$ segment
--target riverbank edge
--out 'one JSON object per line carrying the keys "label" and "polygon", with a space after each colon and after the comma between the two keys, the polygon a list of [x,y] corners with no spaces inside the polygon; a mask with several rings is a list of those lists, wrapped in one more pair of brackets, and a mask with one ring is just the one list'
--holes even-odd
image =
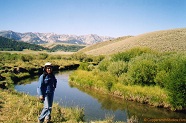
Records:
{"label": "riverbank edge", "polygon": [[[17,68],[9,68],[9,71],[7,70],[3,72],[0,73],[0,88],[5,89],[12,88],[22,80],[29,79],[29,78],[33,78],[34,76],[41,75],[43,72],[43,67],[37,68],[29,68],[29,70],[28,70],[24,68],[21,67]],[[72,64],[66,65],[62,67],[57,65],[54,65],[53,68],[54,72],[57,72],[69,70],[74,70],[78,68],[79,67],[79,63],[74,63]],[[3,75],[3,74],[8,74],[4,76]]]}
{"label": "riverbank edge", "polygon": [[[145,87],[135,85],[133,86],[125,86],[119,83],[116,84],[109,90],[105,87],[101,85],[101,86],[97,83],[91,82],[91,85],[90,82],[90,78],[93,78],[91,77],[87,77],[87,76],[91,75],[87,73],[86,75],[87,75],[86,77],[78,75],[78,74],[77,70],[75,73],[71,74],[69,80],[71,85],[75,86],[79,86],[85,88],[92,89],[90,90],[96,91],[100,93],[109,95],[115,97],[123,99],[130,101],[134,101],[142,104],[146,104],[154,107],[161,108],[165,108],[165,109],[174,111],[176,111],[171,109],[171,105],[168,101],[168,96],[167,91],[157,86],[143,86]],[[86,78],[89,78],[89,80],[86,80]]]}
{"label": "riverbank edge", "polygon": [[[70,81],[71,85],[76,87],[80,86],[79,87],[85,88],[90,90],[99,92],[100,93],[105,94],[118,98],[130,101],[139,102],[137,103],[145,104],[155,107],[160,108],[164,108],[170,110],[171,110],[171,107],[169,103],[165,103],[167,102],[166,100],[163,102],[159,102],[157,101],[158,102],[151,101],[149,97],[142,96],[136,95],[132,95],[132,93],[128,95],[129,94],[122,94],[124,90],[120,91],[120,90],[108,92],[109,91],[105,92],[104,90],[106,89],[102,88],[99,88],[95,86],[96,87],[92,86],[91,87],[88,85],[83,85],[83,86],[74,81]],[[164,96],[165,98],[165,95]]]}

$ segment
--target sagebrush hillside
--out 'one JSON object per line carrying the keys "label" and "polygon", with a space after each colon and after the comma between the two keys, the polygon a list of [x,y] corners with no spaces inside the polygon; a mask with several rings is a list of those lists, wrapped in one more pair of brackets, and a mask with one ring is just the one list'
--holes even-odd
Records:
{"label": "sagebrush hillside", "polygon": [[106,43],[104,44],[100,43],[98,47],[97,45],[99,44],[96,44],[81,50],[79,51],[92,55],[106,55],[113,54],[119,52],[120,52],[136,47],[146,47],[150,48],[154,50],[161,51],[186,51],[186,28],[181,28],[183,29],[176,29],[159,31],[147,33],[132,37],[124,38],[119,38],[115,40],[110,41],[110,43]]}
{"label": "sagebrush hillside", "polygon": [[123,36],[125,37],[120,37],[116,39],[112,40],[110,40],[102,42],[97,43],[93,45],[90,45],[80,50],[80,52],[85,52],[99,48],[103,47],[103,46],[115,43],[126,39],[131,37],[133,36]]}

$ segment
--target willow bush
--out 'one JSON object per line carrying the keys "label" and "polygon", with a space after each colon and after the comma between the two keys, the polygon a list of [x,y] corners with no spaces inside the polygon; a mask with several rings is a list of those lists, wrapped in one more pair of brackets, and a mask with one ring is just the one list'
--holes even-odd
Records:
{"label": "willow bush", "polygon": [[[186,108],[186,56],[183,54],[173,54],[175,55],[171,55],[171,57],[165,57],[161,62],[159,65],[159,71],[156,77],[156,81],[160,83],[164,83],[161,86],[165,87],[168,90],[169,100],[173,107],[172,107],[174,111],[176,109],[181,110]],[[160,82],[161,79],[164,82]]]}
{"label": "willow bush", "polygon": [[39,59],[43,60],[47,58],[49,55],[46,53],[40,53],[39,55]]}
{"label": "willow bush", "polygon": [[85,62],[81,62],[83,63],[80,63],[79,69],[84,70],[90,71],[88,67],[89,65],[89,63]]}
{"label": "willow bush", "polygon": [[[164,92],[164,95],[169,97],[164,98],[160,97],[155,97],[149,93],[144,91],[139,94],[138,96],[138,92],[134,93],[130,93],[128,99],[134,96],[137,98],[146,100],[150,97],[155,106],[156,101],[157,99],[158,105],[164,104],[165,107],[170,104],[170,107],[174,110],[181,110],[186,109],[186,53],[162,53],[158,52],[145,48],[135,48],[124,52],[115,54],[102,60],[98,65],[94,67],[95,68],[90,70],[88,69],[84,69],[84,75],[81,70],[81,76],[78,71],[75,73],[77,82],[79,81],[83,82],[80,84],[91,82],[91,87],[98,87],[101,89],[106,90],[106,92],[110,92],[117,95],[118,92],[120,96],[122,91],[122,95],[126,95],[126,90],[127,86],[133,87],[138,86],[144,87],[146,88],[150,87],[152,89],[158,87],[158,90]],[[155,92],[156,88],[151,92],[153,93]],[[85,68],[89,68],[87,64]],[[120,87],[116,86],[120,84]],[[149,97],[144,97],[148,95]],[[161,96],[160,94],[156,96]]]}
{"label": "willow bush", "polygon": [[109,59],[106,58],[104,59],[99,63],[97,67],[98,67],[99,70],[104,71],[108,71],[108,67],[111,62]]}
{"label": "willow bush", "polygon": [[115,76],[119,77],[121,75],[124,73],[126,73],[128,68],[128,64],[126,62],[122,61],[117,61],[119,62],[111,62],[108,67],[108,71]]}
{"label": "willow bush", "polygon": [[0,57],[1,57],[0,61],[14,60],[16,60],[20,59],[21,56],[20,55],[15,53],[15,54],[8,53],[4,53],[0,52]]}
{"label": "willow bush", "polygon": [[112,61],[123,61],[127,62],[131,60],[133,58],[137,56],[140,56],[141,54],[148,53],[156,53],[148,48],[142,48],[136,47],[138,48],[134,48],[127,51],[118,53],[113,55],[111,58]]}
{"label": "willow bush", "polygon": [[129,63],[129,69],[128,67],[129,71],[128,70],[129,77],[130,75],[132,79],[131,84],[136,85],[155,85],[154,79],[156,75],[157,67],[155,63],[153,61],[144,59],[145,60],[139,60],[141,61],[136,60],[132,62]]}

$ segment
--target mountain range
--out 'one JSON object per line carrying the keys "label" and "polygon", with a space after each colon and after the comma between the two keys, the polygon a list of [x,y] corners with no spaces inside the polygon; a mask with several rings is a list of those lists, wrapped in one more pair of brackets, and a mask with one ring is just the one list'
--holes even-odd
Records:
{"label": "mountain range", "polygon": [[103,42],[103,41],[115,39],[113,37],[105,36],[98,36],[97,34],[81,35],[80,36],[74,35],[61,34],[49,33],[28,32],[26,33],[15,32],[10,30],[6,31],[0,31],[0,36],[7,38],[12,39],[19,41],[21,41],[33,44],[37,44],[52,43],[62,43],[79,44],[90,45],[95,44],[99,42]]}

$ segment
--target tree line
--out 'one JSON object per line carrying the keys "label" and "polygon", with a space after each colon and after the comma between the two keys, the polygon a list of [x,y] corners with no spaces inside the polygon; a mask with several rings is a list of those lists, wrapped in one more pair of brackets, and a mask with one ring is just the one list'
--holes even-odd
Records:
{"label": "tree line", "polygon": [[12,39],[5,38],[0,36],[0,51],[23,51],[25,49],[33,50],[37,51],[48,50],[48,48],[45,48],[41,46],[33,44],[31,44],[23,42],[19,42]]}
{"label": "tree line", "polygon": [[45,47],[40,46],[35,44],[31,44],[29,43],[16,41],[12,39],[5,38],[0,36],[0,51],[24,51],[22,50],[27,49],[37,51],[41,51],[45,50],[49,52],[61,51],[68,52],[75,52],[81,49],[82,48],[86,47],[85,46],[71,45],[57,45],[50,49]]}

